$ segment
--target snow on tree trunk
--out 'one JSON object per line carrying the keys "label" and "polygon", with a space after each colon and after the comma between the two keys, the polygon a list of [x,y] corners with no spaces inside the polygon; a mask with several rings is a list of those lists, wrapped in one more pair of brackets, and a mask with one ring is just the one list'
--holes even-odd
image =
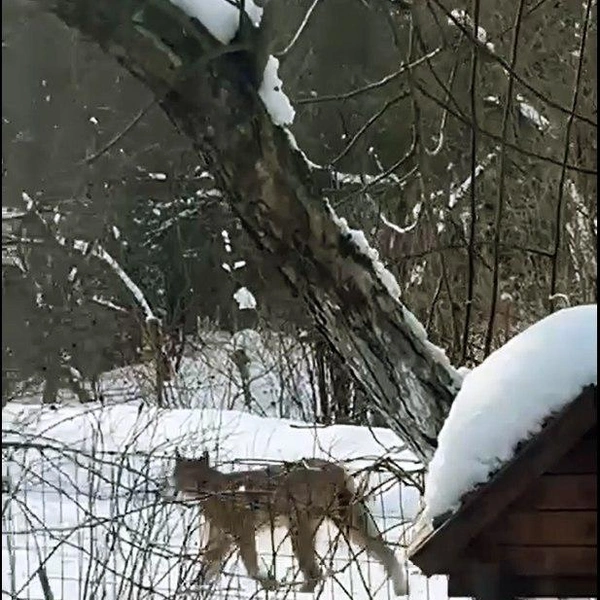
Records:
{"label": "snow on tree trunk", "polygon": [[401,303],[391,296],[369,258],[343,233],[324,201],[314,176],[301,153],[292,147],[287,132],[273,124],[260,99],[251,49],[256,47],[252,29],[246,27],[242,51],[232,51],[239,46],[222,46],[200,25],[194,24],[166,0],[141,5],[117,0],[35,0],[100,45],[152,91],[173,123],[188,136],[259,248],[271,256],[294,291],[304,299],[317,324],[370,395],[370,402],[384,417],[390,428],[409,444],[419,457],[427,461],[435,448],[437,436],[457,390],[457,375],[422,336]]}

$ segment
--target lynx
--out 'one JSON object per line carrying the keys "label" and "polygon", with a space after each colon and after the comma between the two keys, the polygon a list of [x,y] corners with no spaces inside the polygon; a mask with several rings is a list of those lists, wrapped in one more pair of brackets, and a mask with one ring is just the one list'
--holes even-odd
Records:
{"label": "lynx", "polygon": [[363,501],[358,498],[352,478],[343,467],[325,460],[309,459],[261,469],[224,473],[210,466],[207,452],[198,459],[183,458],[177,451],[172,481],[176,491],[184,497],[198,501],[209,526],[208,542],[201,557],[202,573],[206,580],[214,579],[221,571],[232,549],[237,548],[248,575],[257,581],[266,589],[275,589],[278,582],[259,567],[256,545],[256,533],[263,529],[283,526],[288,529],[293,551],[303,576],[301,592],[312,592],[322,577],[315,550],[315,534],[325,519],[333,522],[346,538],[357,545],[381,563],[392,582],[396,596],[407,595],[407,586],[403,569],[393,552],[385,543],[371,514]]}

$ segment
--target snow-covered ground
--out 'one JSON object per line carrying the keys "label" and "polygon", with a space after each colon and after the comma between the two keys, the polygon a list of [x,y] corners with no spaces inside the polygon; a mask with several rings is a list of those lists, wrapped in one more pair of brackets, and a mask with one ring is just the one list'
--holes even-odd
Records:
{"label": "snow-covered ground", "polygon": [[[208,409],[141,409],[137,402],[108,406],[72,406],[56,409],[13,403],[3,410],[3,474],[8,476],[13,493],[3,495],[3,597],[44,598],[38,567],[43,561],[54,598],[183,598],[197,569],[189,556],[198,551],[198,514],[192,507],[164,500],[160,491],[170,470],[175,446],[191,456],[207,449],[222,469],[245,468],[308,456],[329,457],[343,462],[370,491],[370,508],[390,543],[404,546],[401,523],[414,519],[420,503],[417,488],[401,484],[389,471],[363,472],[379,459],[386,458],[410,472],[421,468],[391,431],[350,426],[312,427],[300,422],[260,417],[239,411]],[[334,532],[324,527],[317,546],[327,568],[334,572],[318,594],[323,598],[391,598],[381,567],[361,556],[352,562],[352,552],[342,539],[333,544],[337,551],[329,551]],[[229,598],[264,597],[233,557],[217,588],[207,596]],[[290,582],[295,571],[288,542],[279,531],[275,539],[276,559],[273,564],[278,578]],[[411,598],[445,598],[444,578],[428,581],[413,572]],[[266,535],[258,542],[263,559],[271,565],[273,539]],[[298,590],[290,584],[271,597],[294,598]]]}
{"label": "snow-covered ground", "polygon": [[[245,408],[242,379],[233,357],[236,352],[243,351],[248,359],[249,390],[252,396],[250,410],[257,415],[314,420],[316,397],[311,375],[317,371],[306,344],[287,336],[267,333],[246,329],[232,335],[221,331],[203,330],[199,340],[190,340],[189,349],[184,356],[176,379],[166,385],[165,395],[170,406],[190,408],[240,409]],[[151,364],[127,366],[105,373],[99,378],[97,394],[107,403],[151,399],[155,391]],[[41,404],[43,387],[39,385],[26,385],[18,394],[18,400],[23,403]],[[67,388],[59,391],[60,403],[79,403],[78,397]]]}

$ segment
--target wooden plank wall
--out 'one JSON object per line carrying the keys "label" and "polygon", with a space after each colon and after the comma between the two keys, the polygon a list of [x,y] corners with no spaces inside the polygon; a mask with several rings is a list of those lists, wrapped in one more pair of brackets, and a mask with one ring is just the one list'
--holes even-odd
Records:
{"label": "wooden plank wall", "polygon": [[534,482],[528,491],[505,511],[495,523],[473,543],[472,547],[483,560],[501,561],[508,566],[514,574],[528,580],[528,586],[535,590],[551,588],[551,580],[561,581],[562,593],[570,580],[573,587],[588,596],[596,596],[597,549],[597,428],[593,428],[566,456]]}

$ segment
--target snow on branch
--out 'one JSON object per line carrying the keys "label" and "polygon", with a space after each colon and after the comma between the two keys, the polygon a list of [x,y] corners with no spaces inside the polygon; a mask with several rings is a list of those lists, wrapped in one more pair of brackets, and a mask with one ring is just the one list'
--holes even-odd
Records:
{"label": "snow on branch", "polygon": [[392,298],[399,300],[401,293],[400,287],[395,277],[384,265],[380,259],[378,251],[370,246],[366,237],[363,231],[350,228],[346,219],[337,215],[329,202],[326,203],[331,217],[338,227],[343,235],[349,238],[360,253],[369,258],[377,278],[386,289]]}
{"label": "snow on branch", "polygon": [[272,55],[268,57],[264,70],[262,82],[260,87],[258,93],[274,124],[280,126],[291,125],[295,116],[295,111],[286,95],[282,89],[283,83],[278,74],[279,60]]}
{"label": "snow on branch", "polygon": [[468,31],[472,31],[475,35],[475,40],[489,51],[493,53],[495,50],[494,44],[489,41],[489,37],[486,30],[482,27],[478,25],[475,33],[475,25],[470,15],[463,9],[453,9],[450,14],[448,21],[449,25],[461,26]]}
{"label": "snow on branch", "polygon": [[[62,247],[68,249],[72,248],[84,256],[93,256],[106,264],[117,276],[122,281],[144,312],[146,320],[146,322],[154,321],[159,322],[144,294],[139,287],[129,276],[116,260],[97,242],[92,243],[82,240],[75,239],[68,241],[66,237],[56,234],[37,209],[34,202],[26,192],[22,192],[22,198],[26,205],[28,213],[33,214],[46,230],[51,237]],[[54,220],[60,222],[60,213],[56,213]]]}
{"label": "snow on branch", "polygon": [[[105,263],[117,276],[122,281],[144,312],[147,321],[159,321],[140,288],[129,276],[115,259],[97,242],[91,243],[80,240],[72,240],[72,247],[84,255],[91,255]],[[66,238],[56,236],[55,239],[65,247],[69,247]]]}
{"label": "snow on branch", "polygon": [[[453,185],[450,190],[448,201],[448,208],[452,209],[468,191],[472,184],[472,177],[470,174],[463,182],[458,185]],[[496,157],[496,152],[488,153],[481,163],[476,165],[474,174],[476,179],[490,165],[492,160]]]}
{"label": "snow on branch", "polygon": [[173,4],[182,10],[190,17],[198,19],[211,35],[223,44],[229,44],[237,34],[240,22],[240,7],[243,6],[245,12],[254,26],[259,27],[262,17],[263,9],[255,4],[254,0],[169,0]]}
{"label": "snow on branch", "polygon": [[388,220],[385,216],[383,212],[380,213],[380,219],[382,223],[393,231],[398,234],[405,234],[410,232],[414,230],[418,224],[422,209],[423,204],[420,200],[414,207],[412,213],[413,217],[413,221],[408,226],[402,227]]}
{"label": "snow on branch", "polygon": [[413,313],[400,302],[401,289],[396,278],[385,266],[379,257],[378,251],[371,247],[363,231],[350,228],[345,218],[338,216],[327,200],[327,207],[333,220],[339,228],[342,235],[347,237],[353,244],[358,252],[369,259],[376,277],[390,295],[401,307],[404,320],[412,332],[428,350],[433,358],[447,369],[457,387],[461,386],[462,377],[451,364],[444,350],[428,340],[426,329]]}
{"label": "snow on branch", "polygon": [[234,293],[233,297],[237,303],[240,310],[256,309],[257,305],[256,299],[252,293],[245,287],[241,287]]}
{"label": "snow on branch", "polygon": [[[438,360],[444,353],[430,353],[424,329],[397,300],[398,283],[378,260],[364,260],[365,248],[360,252],[353,239],[350,255],[339,253],[349,247],[348,236],[340,235],[340,227],[324,209],[317,179],[323,173],[315,172],[308,160],[303,164],[291,134],[268,119],[252,94],[241,93],[240,81],[247,77],[247,69],[237,61],[214,59],[211,69],[196,68],[191,82],[203,87],[190,103],[184,94],[164,94],[173,84],[173,73],[155,67],[154,61],[141,61],[139,47],[147,42],[146,35],[133,28],[123,35],[115,35],[123,18],[122,11],[109,8],[126,6],[114,0],[87,4],[91,14],[82,15],[72,9],[79,0],[62,0],[50,3],[49,9],[70,26],[96,41],[112,55],[117,55],[122,65],[153,92],[165,99],[160,106],[207,159],[207,164],[226,197],[236,198],[235,209],[247,228],[261,238],[260,247],[265,251],[279,252],[280,269],[287,280],[309,303],[311,312],[320,318],[326,336],[339,350],[372,398],[373,407],[387,418],[390,427],[401,435],[421,459],[428,460],[432,453],[434,440],[458,388],[456,371]],[[206,55],[203,66],[216,55],[209,31],[197,29],[197,35],[190,43],[199,55]],[[160,39],[162,30],[181,24],[177,11],[164,9],[165,23],[154,21],[147,23],[151,35]],[[364,290],[360,303],[335,303],[346,298],[347,282]],[[174,40],[174,51],[190,52],[190,45]],[[375,184],[398,168],[396,164],[376,178]],[[378,282],[381,276],[390,287],[392,295]],[[309,251],[298,252],[299,238]],[[156,0],[155,5],[165,8],[168,0]],[[132,7],[123,9],[131,18],[135,17]],[[324,287],[323,272],[329,280]]]}

